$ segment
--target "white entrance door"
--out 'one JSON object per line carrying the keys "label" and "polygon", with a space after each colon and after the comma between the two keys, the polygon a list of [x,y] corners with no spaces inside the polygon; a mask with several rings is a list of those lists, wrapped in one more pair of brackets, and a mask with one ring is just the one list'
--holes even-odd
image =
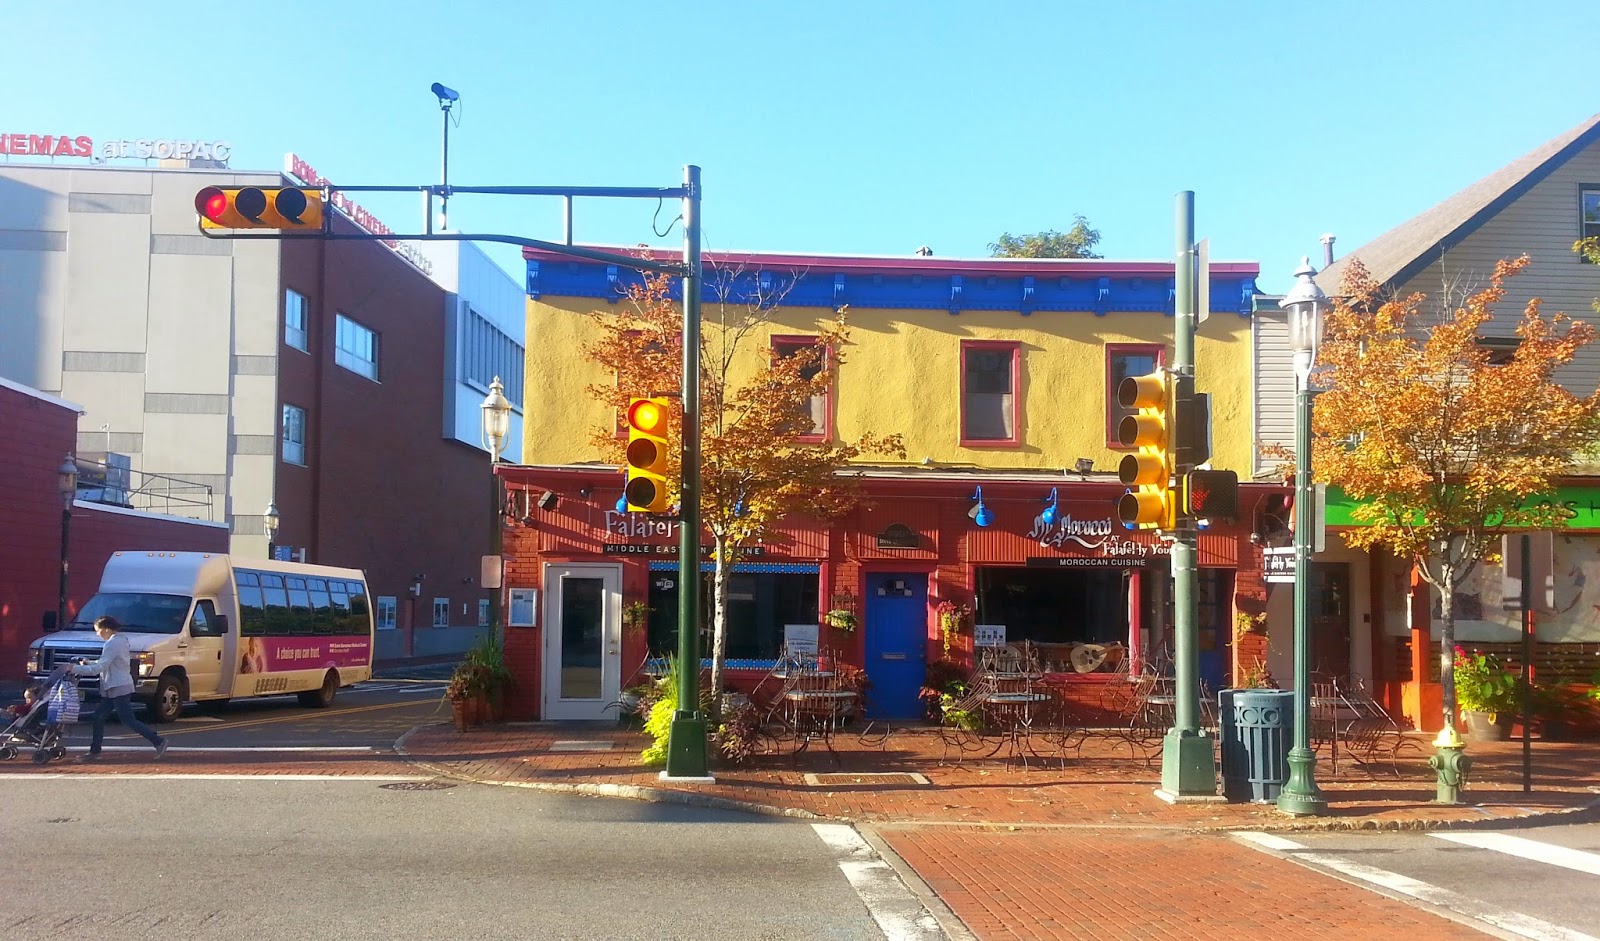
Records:
{"label": "white entrance door", "polygon": [[621,566],[608,564],[545,565],[543,583],[545,587],[543,699],[542,717],[554,720],[597,720],[615,717],[604,709],[620,699],[621,661],[620,648]]}

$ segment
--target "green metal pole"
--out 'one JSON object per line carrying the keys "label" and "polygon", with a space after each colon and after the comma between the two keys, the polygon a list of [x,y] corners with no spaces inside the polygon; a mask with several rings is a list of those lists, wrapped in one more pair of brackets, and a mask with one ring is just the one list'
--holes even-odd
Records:
{"label": "green metal pole", "polygon": [[498,643],[503,641],[501,607],[501,598],[504,590],[503,533],[503,493],[502,484],[498,476],[494,471],[499,461],[496,457],[491,465],[491,519],[491,553],[501,571],[500,584],[490,592],[490,623],[491,635]]}
{"label": "green metal pole", "polygon": [[703,779],[708,777],[706,720],[699,709],[699,676],[701,660],[698,645],[700,617],[700,349],[702,269],[700,215],[701,198],[700,167],[685,166],[685,194],[683,198],[685,273],[682,282],[683,335],[682,426],[678,633],[679,684],[678,705],[669,733],[667,763],[663,777],[677,779]]}
{"label": "green metal pole", "polygon": [[[1198,677],[1197,533],[1194,522],[1180,517],[1174,535],[1172,563],[1175,633],[1175,699],[1174,724],[1164,739],[1161,796],[1165,799],[1215,798],[1216,792],[1214,741],[1199,728],[1198,713],[1199,688]],[[1172,388],[1179,394],[1169,398],[1166,435],[1168,451],[1175,451],[1179,432],[1173,400],[1194,390],[1194,337],[1197,319],[1197,251],[1194,235],[1194,193],[1186,190],[1176,195],[1176,238],[1174,347]],[[1178,499],[1174,489],[1168,499]]]}
{"label": "green metal pole", "polygon": [[1299,816],[1321,815],[1327,811],[1327,802],[1315,780],[1316,755],[1311,746],[1310,560],[1315,525],[1312,485],[1311,423],[1313,408],[1313,395],[1309,387],[1309,362],[1296,397],[1295,453],[1296,469],[1294,619],[1294,646],[1293,745],[1288,755],[1289,777],[1279,796],[1277,807],[1283,813]]}

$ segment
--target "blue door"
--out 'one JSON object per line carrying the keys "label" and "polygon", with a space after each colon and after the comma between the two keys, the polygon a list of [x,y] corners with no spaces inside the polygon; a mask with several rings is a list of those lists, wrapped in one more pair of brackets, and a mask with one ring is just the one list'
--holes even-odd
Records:
{"label": "blue door", "polygon": [[927,575],[915,573],[901,574],[871,574],[866,577],[865,615],[863,621],[866,661],[864,665],[869,683],[867,694],[867,717],[875,719],[915,719],[924,715],[919,693],[926,675],[927,623]]}

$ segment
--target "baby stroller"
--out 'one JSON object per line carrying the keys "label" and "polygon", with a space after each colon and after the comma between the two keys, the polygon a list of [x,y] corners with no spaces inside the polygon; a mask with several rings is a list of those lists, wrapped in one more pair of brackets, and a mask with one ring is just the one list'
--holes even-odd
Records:
{"label": "baby stroller", "polygon": [[54,669],[37,687],[41,692],[28,709],[0,733],[0,761],[15,758],[23,748],[33,748],[33,763],[40,764],[64,757],[67,751],[61,743],[62,724],[77,721],[81,703],[76,683],[67,664]]}

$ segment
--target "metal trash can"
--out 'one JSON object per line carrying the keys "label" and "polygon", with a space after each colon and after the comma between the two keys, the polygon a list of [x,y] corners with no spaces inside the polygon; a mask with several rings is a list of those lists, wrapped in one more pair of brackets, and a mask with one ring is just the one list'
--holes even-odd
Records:
{"label": "metal trash can", "polygon": [[1293,691],[1262,689],[1226,689],[1219,692],[1219,711],[1224,794],[1229,801],[1271,802],[1277,799],[1288,777],[1287,757],[1293,740]]}

